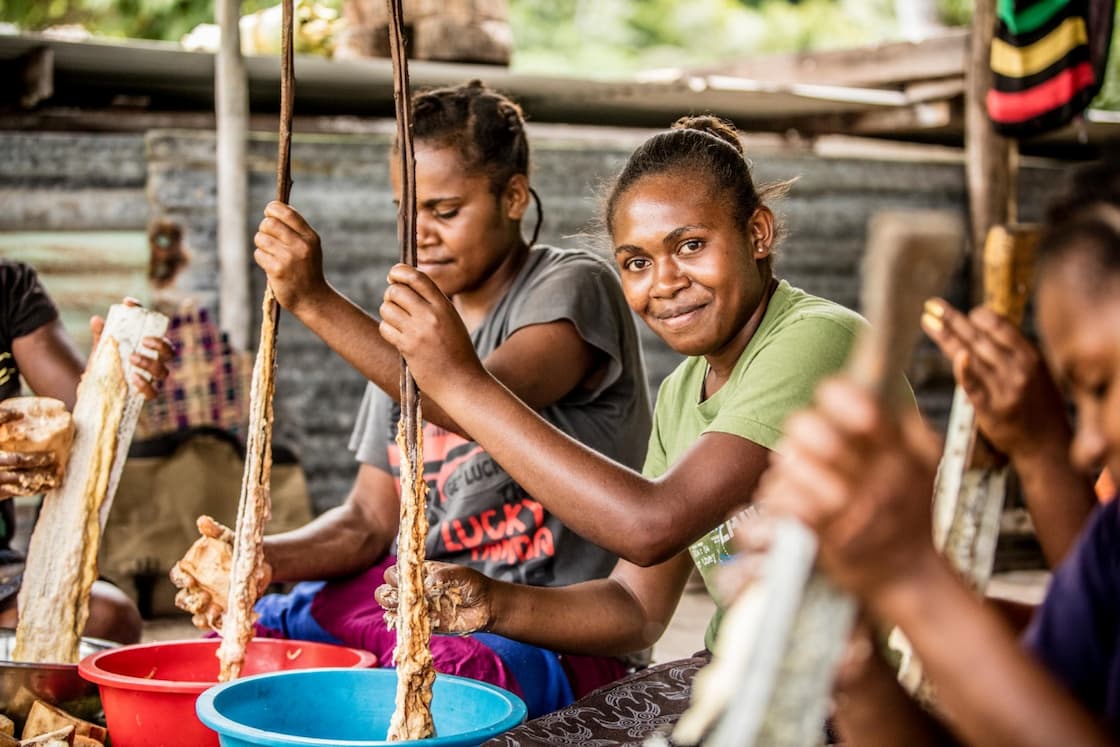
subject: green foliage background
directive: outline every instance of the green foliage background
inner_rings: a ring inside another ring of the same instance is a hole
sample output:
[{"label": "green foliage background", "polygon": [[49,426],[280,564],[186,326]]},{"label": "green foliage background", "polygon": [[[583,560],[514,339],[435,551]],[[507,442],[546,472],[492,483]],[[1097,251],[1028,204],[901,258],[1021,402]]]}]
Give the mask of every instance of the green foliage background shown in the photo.
[{"label": "green foliage background", "polygon": [[852,46],[889,39],[896,30],[892,0],[529,0],[510,0],[510,11],[515,40],[515,66],[519,71],[549,73],[563,72],[594,76],[618,74],[663,67],[706,64],[755,53],[798,51]]},{"label": "green foliage background", "polygon": [[[0,20],[17,24],[22,28],[36,30],[56,25],[69,24],[82,25],[97,35],[151,39],[177,40],[200,23],[214,22],[214,0],[0,0]],[[276,0],[242,0],[242,12],[247,13],[276,4]]]}]

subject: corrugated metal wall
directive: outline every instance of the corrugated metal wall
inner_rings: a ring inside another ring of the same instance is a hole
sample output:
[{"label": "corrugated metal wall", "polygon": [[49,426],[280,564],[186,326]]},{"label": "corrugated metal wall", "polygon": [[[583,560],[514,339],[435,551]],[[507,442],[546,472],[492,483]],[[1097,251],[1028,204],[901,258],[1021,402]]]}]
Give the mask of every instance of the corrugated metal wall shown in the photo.
[{"label": "corrugated metal wall", "polygon": [[[77,231],[143,231],[149,219],[168,218],[182,225],[191,263],[178,279],[176,287],[213,306],[217,298],[214,137],[201,132],[151,132],[148,136],[0,134],[0,232]],[[791,229],[782,247],[777,272],[807,290],[856,307],[859,283],[858,269],[869,214],[881,208],[911,206],[948,208],[965,213],[964,169],[958,161],[821,158],[805,152],[752,153],[759,183],[800,177],[789,196],[777,208]],[[297,136],[294,144],[292,201],[322,234],[328,279],[359,304],[375,310],[383,290],[385,274],[397,256],[395,212],[387,176],[388,136]],[[297,322],[286,316],[280,326],[277,439],[293,443],[301,453],[318,511],[340,502],[347,492],[356,467],[345,446],[364,381]],[[544,243],[603,247],[587,230],[599,206],[595,189],[617,171],[642,134],[547,128],[534,132],[534,183],[545,202]],[[64,305],[126,293],[130,268],[137,266],[137,246],[124,239],[117,257],[109,233],[86,239],[74,235],[73,249],[51,256],[47,284],[62,291]],[[938,423],[945,417],[951,387],[946,367],[927,343],[916,357],[911,374],[925,410]],[[251,141],[251,205],[263,207],[274,194],[275,137],[259,136]],[[1032,166],[1023,170],[1020,191],[1023,219],[1037,218],[1045,191],[1054,185],[1056,171],[1050,167]],[[654,388],[678,359],[643,329],[647,359]],[[115,281],[80,268],[78,285],[55,270],[89,267],[95,256],[113,256]],[[0,236],[0,252],[47,243],[46,238]],[[254,302],[263,290],[263,274],[254,270]],[[962,301],[968,293],[959,276],[951,295]],[[88,258],[65,268],[67,252]]]}]

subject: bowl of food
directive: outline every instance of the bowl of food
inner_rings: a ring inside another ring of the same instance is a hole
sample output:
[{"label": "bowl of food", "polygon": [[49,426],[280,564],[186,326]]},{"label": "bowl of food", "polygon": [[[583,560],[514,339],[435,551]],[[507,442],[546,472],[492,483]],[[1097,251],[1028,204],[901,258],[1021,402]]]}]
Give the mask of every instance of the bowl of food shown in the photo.
[{"label": "bowl of food", "polygon": [[[105,718],[114,747],[218,747],[218,735],[200,723],[195,713],[195,701],[201,693],[218,682],[219,664],[216,654],[220,641],[216,639],[195,639],[124,646],[85,657],[78,666],[81,676],[99,687]],[[247,646],[242,674],[247,675],[284,670],[329,667],[370,667],[377,663],[377,656],[370,652],[323,643],[257,638]]]},{"label": "bowl of food", "polygon": [[374,747],[408,744],[430,747],[473,747],[523,722],[527,708],[521,699],[499,687],[467,678],[438,674],[434,682],[431,709],[436,735],[430,738],[403,742],[387,742],[386,735],[395,704],[397,673],[391,669],[308,669],[248,677],[211,688],[201,695],[196,703],[200,720],[219,734],[221,747],[290,747],[309,744],[318,747]]},{"label": "bowl of food", "polygon": [[[21,728],[34,701],[38,699],[60,708],[73,716],[89,721],[102,722],[100,701],[97,686],[83,679],[78,672],[78,665],[62,663],[50,664],[11,661],[11,653],[15,640],[15,630],[8,628],[0,628],[0,712],[15,721],[17,729]],[[115,648],[118,644],[100,639],[82,638],[79,652],[84,656]]]}]

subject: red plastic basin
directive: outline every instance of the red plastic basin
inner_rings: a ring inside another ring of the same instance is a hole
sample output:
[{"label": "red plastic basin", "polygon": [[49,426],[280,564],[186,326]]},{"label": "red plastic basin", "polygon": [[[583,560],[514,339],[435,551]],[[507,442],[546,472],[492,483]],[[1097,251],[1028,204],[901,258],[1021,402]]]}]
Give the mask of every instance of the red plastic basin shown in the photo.
[{"label": "red plastic basin", "polygon": [[[194,704],[199,694],[217,682],[219,667],[216,651],[220,642],[216,639],[195,640],[151,643],[126,646],[93,654],[81,660],[77,668],[82,677],[98,685],[107,726],[114,747],[219,747],[218,735],[198,721]],[[255,638],[247,648],[242,675],[288,670],[328,667],[349,668],[367,668],[377,665],[377,656],[370,652],[322,643]]]}]

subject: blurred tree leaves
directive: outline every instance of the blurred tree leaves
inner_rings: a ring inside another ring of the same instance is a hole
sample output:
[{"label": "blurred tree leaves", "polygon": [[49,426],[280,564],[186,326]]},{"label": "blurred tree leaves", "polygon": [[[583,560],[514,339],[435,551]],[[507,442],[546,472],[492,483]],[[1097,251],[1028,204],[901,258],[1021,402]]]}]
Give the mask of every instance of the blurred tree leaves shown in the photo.
[{"label": "blurred tree leaves", "polygon": [[515,47],[514,67],[523,72],[614,75],[653,68],[702,65],[751,54],[854,46],[890,39],[895,31],[892,0],[608,0],[509,0]]},{"label": "blurred tree leaves", "polygon": [[[214,0],[0,0],[0,21],[14,23],[24,29],[37,30],[60,25],[80,25],[97,35],[106,36],[169,40],[177,41],[197,24],[214,22]],[[242,13],[246,14],[276,4],[276,0],[242,0]],[[341,0],[335,0],[332,4],[341,6]]]}]

